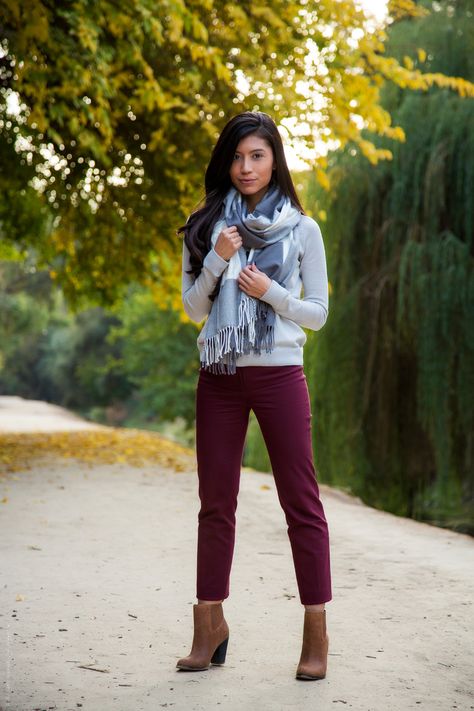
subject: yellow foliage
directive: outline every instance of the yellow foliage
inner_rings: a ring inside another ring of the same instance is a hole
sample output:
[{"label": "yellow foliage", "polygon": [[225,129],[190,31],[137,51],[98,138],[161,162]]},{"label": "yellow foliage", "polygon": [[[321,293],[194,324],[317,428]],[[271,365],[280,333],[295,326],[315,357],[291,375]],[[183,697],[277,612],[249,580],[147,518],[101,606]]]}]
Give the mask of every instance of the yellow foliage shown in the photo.
[{"label": "yellow foliage", "polygon": [[72,459],[91,465],[120,463],[132,466],[158,465],[172,469],[177,472],[185,471],[194,467],[193,451],[154,432],[132,429],[105,427],[103,429],[52,433],[24,433],[0,434],[0,474],[16,472],[31,468],[35,463],[41,464],[49,457]]},{"label": "yellow foliage", "polygon": [[376,148],[373,143],[367,140],[363,139],[359,139],[358,144],[362,152],[369,161],[374,165],[378,162],[378,152]]},{"label": "yellow foliage", "polygon": [[404,130],[401,126],[397,126],[393,127],[390,126],[386,128],[385,133],[388,137],[393,138],[401,142],[406,142],[406,135]]},{"label": "yellow foliage", "polygon": [[418,48],[417,50],[418,58],[420,62],[420,63],[424,63],[426,61],[427,55],[426,51],[422,48]]},{"label": "yellow foliage", "polygon": [[405,16],[422,17],[430,13],[427,9],[421,6],[414,0],[389,0],[387,7],[391,17],[398,20]]},{"label": "yellow foliage", "polygon": [[192,15],[192,27],[193,35],[195,39],[200,40],[206,43],[208,42],[208,32],[205,26],[199,19],[196,15]]},{"label": "yellow foliage", "polygon": [[181,240],[175,240],[175,242],[161,245],[156,257],[158,276],[158,281],[149,279],[146,283],[150,290],[154,301],[159,309],[165,310],[172,309],[180,314],[180,319],[184,324],[191,321],[182,308],[181,293],[181,258],[182,244]]},{"label": "yellow foliage", "polygon": [[316,170],[316,176],[317,180],[322,187],[327,191],[330,189],[330,183],[328,175],[323,170],[318,167]]}]

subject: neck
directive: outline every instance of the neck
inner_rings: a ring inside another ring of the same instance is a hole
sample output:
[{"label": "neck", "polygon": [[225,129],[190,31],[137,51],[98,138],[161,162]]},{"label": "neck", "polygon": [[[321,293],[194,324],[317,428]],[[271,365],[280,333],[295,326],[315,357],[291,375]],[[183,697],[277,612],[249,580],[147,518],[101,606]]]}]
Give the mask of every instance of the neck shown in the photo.
[{"label": "neck", "polygon": [[257,205],[265,196],[269,189],[268,185],[264,193],[259,195],[260,194],[247,196],[245,198],[247,206],[247,212],[251,214]]}]

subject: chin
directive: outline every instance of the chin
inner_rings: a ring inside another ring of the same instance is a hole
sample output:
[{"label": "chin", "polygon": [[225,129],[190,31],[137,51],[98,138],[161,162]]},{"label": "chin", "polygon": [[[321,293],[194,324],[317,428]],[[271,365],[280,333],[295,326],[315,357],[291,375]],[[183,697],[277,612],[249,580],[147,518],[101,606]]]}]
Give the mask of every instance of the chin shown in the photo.
[{"label": "chin", "polygon": [[259,193],[267,190],[269,186],[267,185],[263,185],[259,184],[261,185],[252,185],[246,186],[242,185],[238,188],[241,192],[246,194],[247,195]]},{"label": "chin", "polygon": [[256,188],[258,189],[253,188],[246,186],[248,187],[242,186],[244,187],[239,188],[240,192],[245,194],[248,195],[252,195],[257,193],[260,192],[261,188]]}]

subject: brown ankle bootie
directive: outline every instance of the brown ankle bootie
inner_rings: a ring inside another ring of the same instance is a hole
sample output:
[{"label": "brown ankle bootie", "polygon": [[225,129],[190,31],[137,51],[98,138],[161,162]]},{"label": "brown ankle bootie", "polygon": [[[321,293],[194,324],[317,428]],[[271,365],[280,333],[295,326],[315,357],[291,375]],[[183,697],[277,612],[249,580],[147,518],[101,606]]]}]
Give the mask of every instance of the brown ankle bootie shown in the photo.
[{"label": "brown ankle bootie", "polygon": [[325,678],[327,669],[327,660],[329,641],[326,629],[326,610],[310,612],[305,609],[302,651],[298,667],[296,673],[296,678],[303,680],[313,680]]},{"label": "brown ankle bootie", "polygon": [[229,635],[229,628],[223,614],[222,603],[212,604],[205,604],[199,603],[193,605],[194,633],[192,647],[190,655],[179,660],[176,666],[182,671],[198,671],[207,670],[211,663],[217,665],[224,664],[225,660]]}]

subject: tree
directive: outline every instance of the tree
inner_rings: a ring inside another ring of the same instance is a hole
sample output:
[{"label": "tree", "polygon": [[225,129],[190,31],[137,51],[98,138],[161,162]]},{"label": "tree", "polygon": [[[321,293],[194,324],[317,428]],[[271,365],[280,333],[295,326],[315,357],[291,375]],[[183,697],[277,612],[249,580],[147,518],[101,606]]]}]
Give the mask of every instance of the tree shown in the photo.
[{"label": "tree", "polygon": [[[307,363],[314,396],[317,451],[321,470],[330,481],[348,486],[372,506],[473,532],[472,503],[474,492],[474,372],[472,366],[474,359],[474,99],[464,99],[437,87],[426,93],[406,91],[387,84],[383,93],[383,104],[406,131],[407,142],[396,147],[393,160],[370,170],[354,144],[329,159],[333,191],[318,203],[328,211],[325,230],[331,286],[331,314],[322,339],[312,333],[308,345]],[[390,31],[389,50],[399,57],[422,42],[427,51],[426,64],[434,71],[462,74],[468,80],[474,79],[472,52],[474,29],[469,4],[446,2],[424,19],[413,22],[401,22]]]},{"label": "tree", "polygon": [[158,310],[150,292],[142,288],[130,288],[126,298],[114,307],[114,312],[120,323],[110,330],[107,342],[119,350],[121,356],[115,360],[109,359],[107,371],[121,374],[135,387],[134,398],[127,403],[132,415],[142,422],[146,420],[161,423],[181,418],[188,428],[193,426],[195,414],[195,392],[199,361],[196,345],[196,330],[191,323],[181,323],[175,310]]},{"label": "tree", "polygon": [[[317,140],[353,141],[373,163],[392,154],[388,146],[379,147],[360,131],[364,124],[377,135],[403,140],[402,127],[392,126],[389,113],[379,104],[379,88],[385,79],[402,86],[425,89],[434,84],[448,86],[462,94],[473,94],[473,85],[463,79],[422,72],[423,54],[403,63],[384,54],[385,29],[374,27],[352,0],[291,1],[277,0],[244,0],[238,3],[206,0],[131,0],[118,4],[109,0],[98,3],[39,0],[4,0],[0,28],[0,148],[3,164],[0,205],[3,239],[13,240],[24,253],[32,251],[60,282],[72,303],[87,297],[110,303],[128,281],[158,282],[166,272],[175,291],[179,280],[176,270],[179,245],[173,233],[202,196],[202,173],[219,130],[232,114],[252,108],[271,112],[278,121],[293,117],[308,128],[301,138],[310,146]],[[391,0],[392,18],[421,15],[425,10],[410,0]],[[325,158],[321,155],[315,166],[319,180],[325,184]],[[24,219],[14,220],[8,216],[22,213],[23,205],[31,206]],[[317,98],[308,97],[303,80]],[[32,210],[39,195],[42,209]],[[162,260],[175,264],[168,271]],[[246,78],[249,90],[239,88]]]},{"label": "tree", "polygon": [[183,428],[193,433],[195,388],[199,362],[194,324],[180,322],[177,311],[157,309],[150,290],[135,286],[128,289],[126,297],[108,310],[98,307],[86,309],[74,314],[68,310],[60,291],[55,288],[46,272],[11,261],[0,262],[0,392],[53,402],[76,410],[82,415],[103,420],[114,414],[127,426],[160,427],[171,420],[182,429],[180,437],[185,437]]}]

